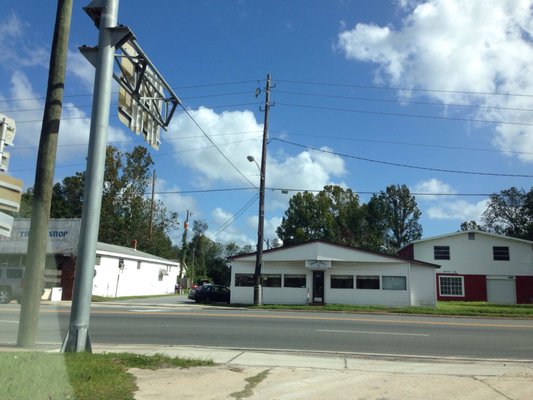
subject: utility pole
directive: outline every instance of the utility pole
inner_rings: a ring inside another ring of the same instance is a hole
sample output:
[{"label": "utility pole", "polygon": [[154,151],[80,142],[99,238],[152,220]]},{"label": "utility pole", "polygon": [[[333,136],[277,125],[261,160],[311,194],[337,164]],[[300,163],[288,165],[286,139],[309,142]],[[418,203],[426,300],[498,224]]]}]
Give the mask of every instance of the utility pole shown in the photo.
[{"label": "utility pole", "polygon": [[69,34],[70,30],[72,9],[72,0],[58,0],[55,26],[50,59],[47,92],[37,160],[32,209],[23,294],[17,342],[17,346],[28,347],[35,345],[38,323],[38,317],[43,286],[45,264],[54,174],[59,129],[61,117]]},{"label": "utility pole", "polygon": [[151,204],[150,211],[149,232],[149,241],[151,245],[152,240],[153,228],[153,220],[154,208],[155,204],[154,203],[155,187],[156,173],[155,168],[153,172],[152,185]]},{"label": "utility pole", "polygon": [[89,334],[90,311],[96,252],[104,177],[111,94],[113,75],[113,67],[116,44],[114,33],[117,23],[119,0],[93,0],[89,6],[84,9],[93,19],[99,28],[99,36],[97,52],[95,77],[86,176],[76,271],[74,288],[69,327],[61,351],[66,352],[77,352],[92,351]]},{"label": "utility pole", "polygon": [[185,265],[188,245],[187,244],[187,234],[189,223],[189,216],[193,214],[188,210],[186,212],[186,219],[184,223],[184,230],[182,238],[182,252],[181,256],[179,273],[178,280],[179,294],[181,294],[181,283],[183,276],[183,266]]},{"label": "utility pole", "polygon": [[264,127],[262,145],[262,151],[260,171],[259,207],[258,224],[258,236],[255,268],[254,275],[254,292],[253,305],[262,305],[261,280],[261,275],[263,251],[264,221],[265,182],[266,170],[266,160],[268,132],[268,118],[270,106],[271,75],[268,73],[266,82],[265,97],[264,122]]}]

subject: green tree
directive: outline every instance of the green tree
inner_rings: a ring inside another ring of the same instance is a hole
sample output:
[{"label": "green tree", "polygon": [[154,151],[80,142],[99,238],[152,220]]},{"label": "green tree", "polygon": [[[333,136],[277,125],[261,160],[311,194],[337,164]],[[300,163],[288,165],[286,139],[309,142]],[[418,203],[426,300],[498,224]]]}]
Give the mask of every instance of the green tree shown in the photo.
[{"label": "green tree", "polygon": [[358,196],[349,189],[346,190],[338,186],[327,186],[315,196],[309,192],[298,193],[289,200],[289,206],[285,213],[281,224],[276,231],[279,237],[287,244],[296,243],[314,239],[328,240],[337,243],[349,245],[359,245],[361,238],[361,232],[360,227],[364,218]]},{"label": "green tree", "polygon": [[399,249],[410,242],[421,238],[422,234],[422,227],[419,221],[421,216],[421,212],[418,208],[415,198],[411,195],[407,185],[389,185],[383,193],[383,190],[377,198],[382,204],[384,215],[386,219],[386,225],[387,229],[385,241],[386,251],[393,254]]},{"label": "green tree", "polygon": [[533,240],[533,187],[528,193],[523,189],[519,189],[515,187],[510,188],[491,195],[487,207],[482,216],[482,220],[489,231],[500,234],[524,239]]},{"label": "green tree", "polygon": [[[160,200],[153,202],[146,196],[151,182],[153,162],[148,150],[142,146],[137,146],[130,152],[123,153],[113,146],[109,146],[106,150],[106,161],[98,241],[124,246],[129,246],[132,240],[137,240],[139,250],[144,251],[167,258],[178,258],[178,248],[171,243],[170,235],[178,226],[178,214],[174,212],[169,212]],[[73,176],[65,177],[61,183],[56,183],[53,188],[51,218],[81,218],[83,203],[83,197],[85,182],[85,173],[79,172]],[[31,202],[32,192],[30,188],[23,196],[24,206],[18,216],[26,217],[31,215]]]},{"label": "green tree", "polygon": [[484,230],[483,226],[479,225],[476,221],[472,220],[470,221],[465,221],[461,223],[460,227],[460,231],[466,231],[475,230],[482,231]]}]

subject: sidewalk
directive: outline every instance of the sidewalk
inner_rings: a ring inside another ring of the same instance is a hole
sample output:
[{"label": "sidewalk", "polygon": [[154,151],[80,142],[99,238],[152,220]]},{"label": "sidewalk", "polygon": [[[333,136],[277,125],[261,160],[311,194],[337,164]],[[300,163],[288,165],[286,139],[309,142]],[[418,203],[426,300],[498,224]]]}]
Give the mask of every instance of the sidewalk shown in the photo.
[{"label": "sidewalk", "polygon": [[197,400],[214,399],[304,399],[308,400],[329,399],[399,399],[441,400],[458,399],[500,399],[533,400],[533,364],[504,361],[486,361],[397,358],[332,355],[316,353],[310,354],[195,347],[114,346],[110,347],[94,345],[94,352],[130,352],[148,355],[158,353],[186,358],[212,359],[218,366],[186,369],[130,370],[136,376],[139,389],[135,398],[140,400],[193,398]]}]

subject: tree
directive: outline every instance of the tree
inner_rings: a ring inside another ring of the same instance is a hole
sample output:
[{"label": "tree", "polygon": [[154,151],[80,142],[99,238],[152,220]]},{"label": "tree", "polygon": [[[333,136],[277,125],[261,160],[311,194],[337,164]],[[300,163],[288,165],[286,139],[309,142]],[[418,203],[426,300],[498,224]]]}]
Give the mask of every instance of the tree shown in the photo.
[{"label": "tree", "polygon": [[385,192],[382,191],[378,197],[378,201],[382,203],[383,210],[386,221],[387,232],[386,233],[386,242],[387,252],[394,253],[399,249],[410,242],[421,238],[422,234],[422,227],[419,221],[421,216],[421,212],[418,208],[415,198],[411,195],[407,185],[391,185],[386,188]]},{"label": "tree", "polygon": [[460,227],[460,231],[472,231],[470,230],[484,231],[484,228],[475,221],[473,220],[469,221],[465,221],[461,223]]},{"label": "tree", "polygon": [[[106,150],[106,165],[105,170],[99,233],[98,241],[124,246],[129,246],[132,240],[136,239],[139,249],[165,258],[178,258],[178,248],[172,244],[169,234],[178,227],[178,214],[174,212],[169,212],[160,200],[153,203],[153,213],[149,211],[152,207],[151,200],[146,196],[151,180],[153,161],[147,149],[142,146],[137,146],[130,152],[123,153],[113,146],[108,146]],[[85,181],[85,173],[79,172],[73,176],[65,177],[61,183],[56,183],[53,188],[51,218],[81,218]],[[31,199],[33,191],[29,189],[23,196],[23,207],[18,215],[22,217],[31,216]]]},{"label": "tree", "polygon": [[524,189],[519,189],[514,186],[499,193],[491,194],[488,205],[482,216],[482,220],[485,224],[488,230],[495,233],[524,239],[533,240],[533,187],[527,194]]},{"label": "tree", "polygon": [[349,189],[346,190],[338,186],[327,186],[315,196],[309,192],[298,193],[290,199],[288,208],[277,231],[278,236],[287,244],[296,243],[314,239],[328,240],[337,243],[349,245],[358,245],[361,237],[359,228],[363,218],[358,196]]}]

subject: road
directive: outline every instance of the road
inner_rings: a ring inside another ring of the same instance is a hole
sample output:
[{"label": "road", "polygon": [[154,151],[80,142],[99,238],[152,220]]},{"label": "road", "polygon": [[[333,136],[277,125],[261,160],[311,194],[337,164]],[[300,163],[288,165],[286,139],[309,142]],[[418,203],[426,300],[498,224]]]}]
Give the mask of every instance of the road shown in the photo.
[{"label": "road", "polygon": [[[152,299],[150,303],[101,305],[95,304],[92,308],[90,332],[93,343],[125,344],[185,345],[238,348],[333,352],[368,354],[490,359],[533,360],[533,320],[484,319],[390,315],[269,311],[200,306],[181,301],[171,308]],[[70,310],[68,305],[42,305],[40,315],[38,341],[45,344],[61,343],[67,328]],[[20,305],[0,305],[0,344],[10,344],[16,342]],[[175,297],[168,297],[160,301],[167,302],[174,301]]]}]

